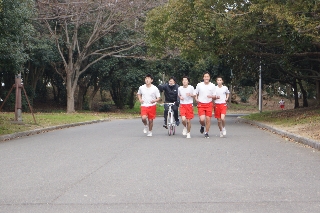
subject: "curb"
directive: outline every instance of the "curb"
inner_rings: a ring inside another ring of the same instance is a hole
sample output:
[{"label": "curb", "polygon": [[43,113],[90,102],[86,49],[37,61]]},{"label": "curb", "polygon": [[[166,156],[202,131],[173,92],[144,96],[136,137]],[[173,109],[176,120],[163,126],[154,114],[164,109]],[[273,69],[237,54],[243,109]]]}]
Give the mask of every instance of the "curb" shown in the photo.
[{"label": "curb", "polygon": [[55,130],[72,127],[90,124],[103,122],[110,121],[112,121],[109,119],[103,119],[99,120],[96,120],[84,122],[74,123],[62,125],[48,127],[40,129],[31,130],[29,131],[19,132],[11,134],[4,135],[0,136],[0,142],[7,141],[12,139],[19,138],[32,135],[39,134]]},{"label": "curb", "polygon": [[271,132],[293,140],[296,142],[309,146],[320,151],[320,141],[318,141],[311,139],[306,138],[299,135],[287,132],[283,130],[272,127],[265,124],[260,123],[255,121],[249,120],[239,117],[238,118],[240,122],[242,122],[260,127],[260,128],[265,129]]}]

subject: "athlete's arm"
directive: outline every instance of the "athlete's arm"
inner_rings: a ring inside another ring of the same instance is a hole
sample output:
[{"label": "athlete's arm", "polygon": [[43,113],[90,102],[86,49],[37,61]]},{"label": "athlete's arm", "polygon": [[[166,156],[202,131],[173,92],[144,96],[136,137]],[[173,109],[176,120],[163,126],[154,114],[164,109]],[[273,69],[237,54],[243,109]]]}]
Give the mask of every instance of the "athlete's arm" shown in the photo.
[{"label": "athlete's arm", "polygon": [[142,100],[142,95],[141,94],[137,94],[137,96],[139,100],[140,104],[141,103],[145,102]]}]

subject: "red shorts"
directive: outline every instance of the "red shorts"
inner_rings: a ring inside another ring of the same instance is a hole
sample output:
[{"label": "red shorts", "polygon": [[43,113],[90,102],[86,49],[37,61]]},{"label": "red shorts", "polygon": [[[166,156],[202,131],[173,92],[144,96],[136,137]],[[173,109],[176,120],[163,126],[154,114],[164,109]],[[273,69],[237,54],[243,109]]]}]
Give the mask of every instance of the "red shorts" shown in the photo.
[{"label": "red shorts", "polygon": [[187,119],[191,119],[194,118],[193,108],[192,104],[180,104],[180,114],[181,116],[185,116]]},{"label": "red shorts", "polygon": [[141,106],[141,116],[142,116],[146,115],[148,118],[149,119],[155,119],[156,115],[156,105],[152,105],[154,106]]},{"label": "red shorts", "polygon": [[213,102],[212,104],[212,102],[208,103],[200,103],[199,101],[197,108],[198,106],[198,115],[200,116],[204,115],[207,116],[212,117]]},{"label": "red shorts", "polygon": [[280,108],[283,109],[284,107],[284,105],[280,105]]},{"label": "red shorts", "polygon": [[223,103],[225,104],[215,104],[214,109],[215,118],[221,118],[221,114],[222,114],[226,115],[227,109],[227,104]]}]

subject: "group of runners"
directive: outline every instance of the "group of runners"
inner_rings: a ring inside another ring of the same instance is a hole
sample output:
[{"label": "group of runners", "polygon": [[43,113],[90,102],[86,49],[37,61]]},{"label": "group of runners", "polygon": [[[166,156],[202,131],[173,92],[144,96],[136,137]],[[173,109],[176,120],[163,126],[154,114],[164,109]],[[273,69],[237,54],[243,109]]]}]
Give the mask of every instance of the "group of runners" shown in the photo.
[{"label": "group of runners", "polygon": [[189,85],[190,81],[189,77],[185,76],[182,79],[182,86],[177,85],[174,77],[171,76],[168,83],[157,87],[152,84],[153,80],[152,75],[148,74],[145,77],[145,84],[139,87],[137,94],[137,96],[141,104],[141,118],[144,125],[143,131],[148,137],[152,136],[153,122],[156,116],[156,105],[159,100],[160,102],[160,92],[164,92],[165,96],[164,107],[164,122],[163,127],[167,128],[168,103],[176,103],[172,108],[174,112],[177,127],[180,124],[178,110],[178,106],[183,126],[182,134],[187,138],[191,138],[190,129],[191,131],[191,121],[194,117],[193,107],[194,99],[197,103],[200,126],[200,133],[204,135],[205,138],[209,138],[209,132],[211,124],[211,117],[214,110],[214,115],[217,120],[220,133],[220,137],[226,136],[225,119],[227,108],[227,103],[230,93],[227,87],[223,85],[223,80],[220,76],[216,78],[216,85],[210,81],[210,73],[207,72],[203,74],[203,81],[197,84],[195,89],[192,85]]}]

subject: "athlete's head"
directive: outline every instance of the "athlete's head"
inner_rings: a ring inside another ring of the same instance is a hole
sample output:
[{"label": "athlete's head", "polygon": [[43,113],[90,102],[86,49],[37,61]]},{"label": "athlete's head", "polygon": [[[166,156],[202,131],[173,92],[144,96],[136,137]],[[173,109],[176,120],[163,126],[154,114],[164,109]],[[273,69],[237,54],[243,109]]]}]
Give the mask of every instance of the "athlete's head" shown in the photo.
[{"label": "athlete's head", "polygon": [[217,85],[222,85],[223,83],[223,78],[220,76],[219,75],[216,79]]},{"label": "athlete's head", "polygon": [[209,83],[210,79],[210,73],[209,72],[205,72],[203,75],[203,79],[204,83]]},{"label": "athlete's head", "polygon": [[145,83],[147,84],[151,84],[153,81],[153,76],[151,74],[147,74],[145,77]]},{"label": "athlete's head", "polygon": [[182,79],[182,82],[183,86],[187,86],[189,84],[190,80],[188,76],[184,76]]}]

